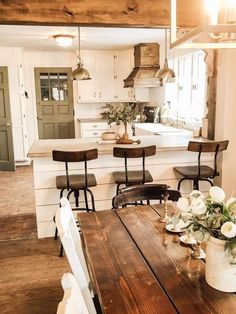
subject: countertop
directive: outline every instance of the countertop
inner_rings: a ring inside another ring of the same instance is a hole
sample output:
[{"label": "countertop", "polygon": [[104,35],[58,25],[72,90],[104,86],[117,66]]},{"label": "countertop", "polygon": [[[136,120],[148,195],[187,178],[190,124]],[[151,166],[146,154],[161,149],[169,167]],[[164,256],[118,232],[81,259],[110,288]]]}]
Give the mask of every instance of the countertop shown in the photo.
[{"label": "countertop", "polygon": [[[98,139],[90,138],[73,139],[69,139],[63,140],[64,139],[40,140],[34,141],[29,151],[28,156],[32,158],[44,157],[48,157],[52,156],[52,150],[69,150],[67,151],[85,150],[93,148],[97,148],[100,155],[107,154],[112,154],[113,148],[115,146],[135,147],[140,146],[138,147],[153,145],[157,145],[157,151],[174,151],[187,150],[188,142],[193,139],[191,133],[187,134],[180,133],[172,134],[165,134],[144,136],[140,136],[132,137],[133,140],[141,140],[141,144],[132,144],[128,145],[120,144],[98,144]],[[197,141],[203,141],[200,137]]]}]

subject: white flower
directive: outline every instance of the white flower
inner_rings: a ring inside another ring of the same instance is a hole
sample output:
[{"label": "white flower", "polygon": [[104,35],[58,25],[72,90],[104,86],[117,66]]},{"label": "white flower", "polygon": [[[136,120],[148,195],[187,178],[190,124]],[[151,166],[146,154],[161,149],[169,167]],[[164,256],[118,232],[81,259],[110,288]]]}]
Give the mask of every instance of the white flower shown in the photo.
[{"label": "white flower", "polygon": [[226,207],[229,208],[230,206],[230,213],[232,216],[232,217],[236,218],[236,198],[232,197],[231,198],[230,197],[226,203]]},{"label": "white flower", "polygon": [[236,224],[235,224],[232,222],[228,222],[224,223],[221,227],[221,232],[224,236],[228,238],[232,238],[236,236]]},{"label": "white flower", "polygon": [[212,201],[218,203],[223,202],[225,198],[225,192],[221,188],[217,186],[214,186],[210,188],[209,193]]},{"label": "white flower", "polygon": [[190,206],[190,210],[191,210],[193,214],[198,215],[204,214],[206,211],[207,210],[204,200],[200,198],[196,198],[192,200]]},{"label": "white flower", "polygon": [[204,199],[204,198],[203,194],[199,191],[197,190],[193,190],[190,195],[191,200],[192,199],[196,198],[199,199],[197,198],[203,199]]},{"label": "white flower", "polygon": [[234,202],[236,201],[236,198],[232,197],[231,198],[230,197],[226,203],[227,208],[229,206]]},{"label": "white flower", "polygon": [[185,212],[189,212],[190,208],[189,206],[189,202],[188,198],[181,197],[181,199],[180,197],[177,203],[177,207],[181,210],[179,211]]}]

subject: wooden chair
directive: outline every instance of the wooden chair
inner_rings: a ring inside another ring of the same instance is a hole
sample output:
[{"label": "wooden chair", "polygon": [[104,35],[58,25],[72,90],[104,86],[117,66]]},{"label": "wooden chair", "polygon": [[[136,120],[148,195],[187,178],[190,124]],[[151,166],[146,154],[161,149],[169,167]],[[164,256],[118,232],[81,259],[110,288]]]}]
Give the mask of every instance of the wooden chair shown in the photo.
[{"label": "wooden chair", "polygon": [[68,273],[64,274],[61,281],[64,292],[64,295],[62,300],[59,304],[57,310],[57,314],[89,314],[89,312],[82,294],[80,289],[75,278],[72,274]]},{"label": "wooden chair", "polygon": [[[113,175],[115,183],[117,184],[116,195],[119,193],[120,185],[124,184],[125,186],[141,184],[144,184],[148,182],[152,182],[153,180],[152,176],[148,170],[145,170],[145,158],[156,154],[156,147],[154,144],[153,146],[143,147],[132,148],[116,147],[113,148],[113,156],[116,157],[120,158],[124,158],[125,166],[125,171],[117,171],[113,172]],[[129,159],[130,158],[142,158],[142,170],[128,170],[128,166],[127,159]]]},{"label": "wooden chair", "polygon": [[[193,180],[193,189],[199,190],[199,181],[208,181],[213,187],[213,183],[212,181],[215,177],[220,175],[217,168],[217,163],[218,153],[227,149],[229,141],[225,140],[226,141],[210,142],[198,142],[190,141],[188,147],[188,151],[194,152],[198,152],[198,165],[194,166],[174,167],[174,171],[184,177],[179,180],[177,189],[180,190],[181,184],[184,180]],[[202,165],[201,161],[201,157],[202,153],[214,153],[214,168],[204,165]]]},{"label": "wooden chair", "polygon": [[91,293],[89,289],[89,276],[85,260],[82,249],[81,239],[71,210],[68,209],[68,204],[64,199],[65,203],[64,204],[62,200],[62,207],[58,208],[56,215],[56,223],[61,241],[71,268],[74,275],[80,288],[89,312],[90,313],[96,313],[95,307],[91,297]]},{"label": "wooden chair", "polygon": [[[93,160],[98,158],[98,149],[92,149],[85,151],[61,151],[53,150],[52,155],[54,161],[60,162],[64,162],[65,166],[65,170],[66,174],[64,175],[56,176],[56,186],[60,191],[60,199],[62,198],[65,190],[67,191],[67,198],[69,199],[71,194],[74,193],[75,200],[75,204],[76,208],[73,210],[78,210],[95,211],[95,205],[94,196],[92,192],[89,188],[97,185],[96,179],[94,174],[89,174],[87,167],[87,161]],[[84,162],[84,174],[79,174],[69,175],[69,169],[68,164],[72,162]],[[85,208],[79,207],[79,201],[80,191],[84,191]],[[90,209],[88,204],[88,200],[87,193],[89,193],[91,197],[92,208]],[[55,231],[55,239],[57,239],[57,228]],[[55,216],[54,219],[55,222]]]},{"label": "wooden chair", "polygon": [[169,190],[167,185],[163,184],[148,184],[144,185],[137,185],[122,189],[120,194],[117,195],[113,198],[112,203],[114,209],[116,209],[120,207],[124,207],[128,205],[133,205],[138,202],[141,201],[147,201],[148,204],[150,204],[150,200],[157,200],[160,202],[164,201],[163,200],[163,196],[167,194],[168,194],[168,200],[174,201],[178,201],[178,200],[181,196],[180,192],[175,190]]}]

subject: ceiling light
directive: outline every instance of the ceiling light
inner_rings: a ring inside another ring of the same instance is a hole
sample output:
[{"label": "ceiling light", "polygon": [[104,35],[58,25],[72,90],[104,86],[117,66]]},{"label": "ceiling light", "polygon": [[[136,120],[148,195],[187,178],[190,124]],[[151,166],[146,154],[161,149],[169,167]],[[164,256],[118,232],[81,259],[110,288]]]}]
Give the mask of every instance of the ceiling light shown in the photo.
[{"label": "ceiling light", "polygon": [[54,35],[53,37],[55,40],[57,44],[58,45],[63,47],[67,47],[72,45],[74,36],[70,35],[66,35],[60,34],[62,35]]},{"label": "ceiling light", "polygon": [[81,57],[80,44],[80,27],[78,27],[78,54],[77,59],[78,57],[78,63],[77,68],[73,71],[71,76],[71,80],[90,80],[91,78],[89,72],[83,66],[83,61]]},{"label": "ceiling light", "polygon": [[160,83],[167,82],[173,82],[176,76],[175,75],[174,71],[170,68],[168,67],[167,54],[167,29],[165,29],[165,55],[164,66],[157,72],[156,77],[157,78],[162,82]]},{"label": "ceiling light", "polygon": [[182,33],[181,29],[177,30],[177,17],[178,5],[182,1],[175,0],[171,0],[171,40],[170,47],[172,48],[176,47],[181,48],[197,48],[201,49],[214,48],[236,48],[236,0],[204,0],[200,1],[202,10],[201,20],[197,27],[186,30]]}]

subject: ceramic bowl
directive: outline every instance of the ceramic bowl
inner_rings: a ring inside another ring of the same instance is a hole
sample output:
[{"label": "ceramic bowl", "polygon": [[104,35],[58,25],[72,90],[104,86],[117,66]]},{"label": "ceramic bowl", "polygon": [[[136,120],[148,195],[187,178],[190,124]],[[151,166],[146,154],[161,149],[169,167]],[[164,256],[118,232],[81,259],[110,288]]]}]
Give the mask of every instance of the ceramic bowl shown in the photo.
[{"label": "ceramic bowl", "polygon": [[102,140],[115,140],[116,138],[116,132],[104,132],[101,134]]}]

